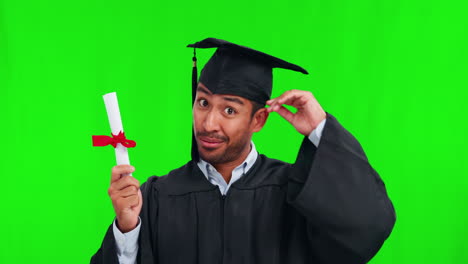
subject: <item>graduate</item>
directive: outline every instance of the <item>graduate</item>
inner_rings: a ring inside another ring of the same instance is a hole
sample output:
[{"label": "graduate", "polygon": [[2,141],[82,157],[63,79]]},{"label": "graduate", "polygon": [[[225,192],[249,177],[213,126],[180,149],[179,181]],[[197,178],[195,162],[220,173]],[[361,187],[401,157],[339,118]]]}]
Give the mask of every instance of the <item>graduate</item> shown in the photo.
[{"label": "graduate", "polygon": [[[256,50],[218,39],[209,38],[188,46],[194,48],[218,48],[205,66],[198,81],[195,67],[193,71],[193,128],[192,159],[182,166],[161,177],[151,176],[141,187],[136,179],[125,175],[134,171],[131,165],[118,165],[113,168],[109,193],[117,217],[108,230],[100,248],[91,259],[91,263],[200,264],[341,264],[366,263],[376,254],[390,234],[396,220],[395,211],[380,177],[370,164],[358,141],[330,114],[324,111],[311,92],[298,90],[288,91],[276,98],[271,99],[273,68],[283,68],[308,74],[305,69]],[[270,114],[278,114],[289,122],[304,137],[294,164],[269,158],[257,152],[255,145],[251,140],[252,134],[261,130]],[[294,114],[283,106],[288,105],[298,109]]]}]

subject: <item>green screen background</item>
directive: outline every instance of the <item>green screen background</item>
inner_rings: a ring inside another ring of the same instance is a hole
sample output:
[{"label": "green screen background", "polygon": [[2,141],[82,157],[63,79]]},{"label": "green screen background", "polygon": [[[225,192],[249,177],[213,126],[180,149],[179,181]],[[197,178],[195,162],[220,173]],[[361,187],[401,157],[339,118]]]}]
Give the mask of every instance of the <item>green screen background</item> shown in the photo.
[{"label": "green screen background", "polygon": [[[135,177],[143,182],[151,175],[162,175],[184,164],[189,158],[191,128],[190,84],[192,50],[184,46],[207,37],[217,37],[255,48],[300,65],[309,70],[310,75],[275,69],[273,97],[291,89],[311,90],[327,112],[332,113],[362,144],[371,163],[384,180],[397,212],[397,222],[392,234],[371,263],[468,263],[468,245],[465,239],[468,234],[467,128],[466,123],[468,22],[466,1],[333,1],[218,1],[214,2],[184,1],[27,1],[1,0],[0,5],[0,98],[1,172],[0,263],[86,263],[98,248],[114,214],[107,190],[115,160],[113,147],[92,148],[91,135],[110,134],[102,94],[117,91],[125,131],[128,137],[137,141],[139,146],[129,150],[131,163],[136,167]],[[293,163],[302,137],[285,121],[273,113],[264,129],[253,138],[260,153]],[[204,64],[214,51],[199,50],[199,65]]]}]

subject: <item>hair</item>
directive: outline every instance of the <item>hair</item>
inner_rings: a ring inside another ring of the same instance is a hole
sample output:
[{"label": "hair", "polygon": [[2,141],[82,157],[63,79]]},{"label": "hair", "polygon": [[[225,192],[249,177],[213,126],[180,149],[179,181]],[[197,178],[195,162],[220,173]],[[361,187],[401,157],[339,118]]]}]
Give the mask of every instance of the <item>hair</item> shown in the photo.
[{"label": "hair", "polygon": [[265,104],[261,104],[255,101],[251,100],[250,101],[252,105],[251,119],[252,119],[256,112],[261,109],[265,107]]}]

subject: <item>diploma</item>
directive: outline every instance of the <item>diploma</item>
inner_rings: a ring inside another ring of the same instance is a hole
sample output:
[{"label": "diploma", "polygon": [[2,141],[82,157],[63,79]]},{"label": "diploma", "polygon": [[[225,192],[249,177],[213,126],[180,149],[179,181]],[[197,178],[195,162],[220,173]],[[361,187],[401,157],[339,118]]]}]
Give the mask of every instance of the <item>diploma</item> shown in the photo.
[{"label": "diploma", "polygon": [[103,146],[112,145],[115,150],[117,165],[126,164],[130,164],[129,159],[128,152],[127,148],[137,146],[135,141],[126,139],[124,132],[122,123],[120,113],[117,97],[115,92],[103,95],[103,97],[111,129],[111,133],[112,137],[106,136],[92,136],[93,142],[93,146]]},{"label": "diploma", "polygon": [[[114,92],[103,95],[104,102],[106,107],[108,117],[112,134],[117,136],[120,132],[124,132],[120,112],[116,93]],[[117,165],[126,164],[130,164],[127,147],[124,147],[121,143],[117,143],[115,150]]]}]

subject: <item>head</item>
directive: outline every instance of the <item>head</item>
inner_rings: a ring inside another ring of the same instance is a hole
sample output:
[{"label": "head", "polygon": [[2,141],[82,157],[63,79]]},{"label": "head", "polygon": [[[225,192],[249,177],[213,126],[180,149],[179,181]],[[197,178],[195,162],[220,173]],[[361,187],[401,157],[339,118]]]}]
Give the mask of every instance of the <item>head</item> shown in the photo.
[{"label": "head", "polygon": [[260,131],[263,127],[268,116],[266,109],[261,104],[251,101],[240,96],[225,94],[213,94],[203,83],[199,83],[193,107],[193,112],[194,132],[200,157],[211,164],[215,165],[234,162],[245,157],[250,150],[250,143],[253,133]]},{"label": "head", "polygon": [[[250,149],[250,142],[252,134],[261,130],[268,116],[266,109],[263,105],[254,102],[266,102],[271,96],[273,77],[273,68],[283,68],[308,74],[306,70],[296,65],[259,51],[223,40],[211,37],[187,46],[194,48],[192,75],[192,89],[194,129],[194,139],[197,144],[192,144],[192,159],[200,157],[216,167],[216,164],[235,165],[236,161],[242,162],[242,158],[246,157]],[[196,48],[217,48],[215,52],[204,66],[199,79],[196,64]]]}]

